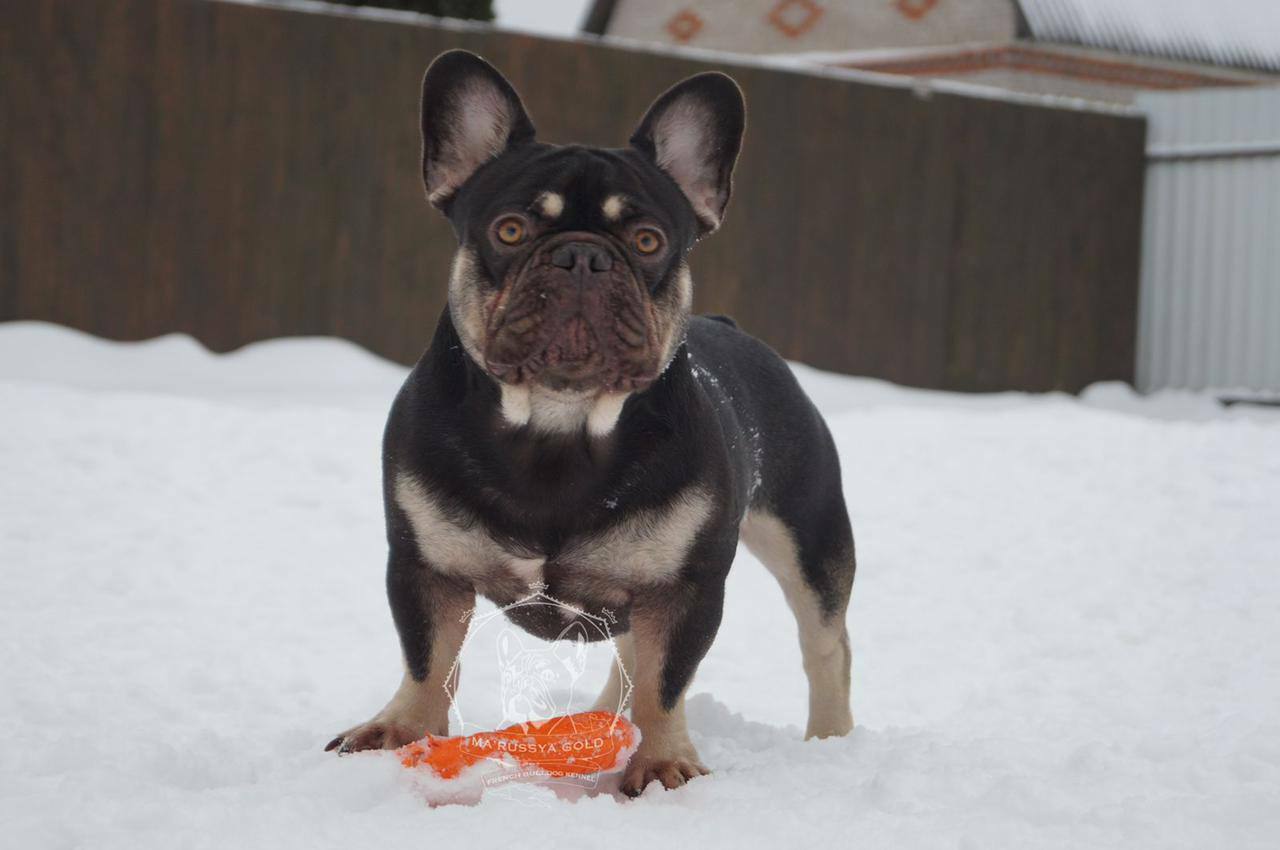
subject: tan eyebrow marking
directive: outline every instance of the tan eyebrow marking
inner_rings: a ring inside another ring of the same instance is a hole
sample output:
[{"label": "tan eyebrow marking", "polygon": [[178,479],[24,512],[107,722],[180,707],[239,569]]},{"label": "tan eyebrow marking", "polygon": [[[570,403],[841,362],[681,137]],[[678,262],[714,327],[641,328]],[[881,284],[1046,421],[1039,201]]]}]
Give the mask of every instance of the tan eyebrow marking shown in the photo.
[{"label": "tan eyebrow marking", "polygon": [[564,197],[556,192],[544,191],[536,198],[535,203],[539,208],[543,216],[549,219],[556,219],[562,214],[564,207]]},{"label": "tan eyebrow marking", "polygon": [[616,222],[620,219],[627,203],[626,196],[615,194],[607,197],[602,205],[602,210],[604,215],[607,220]]}]

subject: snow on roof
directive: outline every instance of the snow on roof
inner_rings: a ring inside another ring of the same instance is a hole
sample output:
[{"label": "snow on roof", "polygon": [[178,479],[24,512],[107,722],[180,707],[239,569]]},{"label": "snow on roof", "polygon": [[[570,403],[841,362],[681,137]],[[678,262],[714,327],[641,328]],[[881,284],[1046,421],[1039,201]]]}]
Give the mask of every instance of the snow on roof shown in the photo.
[{"label": "snow on roof", "polygon": [[1055,41],[1224,65],[1280,71],[1280,0],[1019,0],[1029,26],[1036,40]]}]

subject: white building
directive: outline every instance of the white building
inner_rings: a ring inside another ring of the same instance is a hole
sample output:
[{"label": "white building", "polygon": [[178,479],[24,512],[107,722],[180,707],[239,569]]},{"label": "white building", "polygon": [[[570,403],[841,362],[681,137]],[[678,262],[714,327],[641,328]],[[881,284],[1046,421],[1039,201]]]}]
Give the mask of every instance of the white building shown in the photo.
[{"label": "white building", "polygon": [[796,61],[970,84],[1055,98],[1087,99],[1142,111],[1150,120],[1136,372],[1139,388],[1185,387],[1280,394],[1280,0],[707,0],[596,0],[586,18],[587,31],[628,39],[754,54],[783,54]]}]

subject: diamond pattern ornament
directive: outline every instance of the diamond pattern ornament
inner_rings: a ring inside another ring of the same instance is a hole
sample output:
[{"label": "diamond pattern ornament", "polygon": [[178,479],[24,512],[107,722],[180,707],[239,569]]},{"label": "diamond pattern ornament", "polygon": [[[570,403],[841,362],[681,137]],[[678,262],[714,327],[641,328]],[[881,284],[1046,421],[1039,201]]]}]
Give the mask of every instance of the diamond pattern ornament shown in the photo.
[{"label": "diamond pattern ornament", "polygon": [[811,0],[783,0],[774,6],[767,16],[767,21],[789,38],[797,38],[811,30],[824,13],[823,6]]},{"label": "diamond pattern ornament", "polygon": [[939,0],[895,0],[894,5],[903,16],[913,21],[920,20],[932,11],[938,4]]},{"label": "diamond pattern ornament", "polygon": [[698,14],[690,9],[686,9],[681,11],[668,20],[665,28],[675,41],[679,43],[687,43],[697,36],[704,26],[704,21]]}]

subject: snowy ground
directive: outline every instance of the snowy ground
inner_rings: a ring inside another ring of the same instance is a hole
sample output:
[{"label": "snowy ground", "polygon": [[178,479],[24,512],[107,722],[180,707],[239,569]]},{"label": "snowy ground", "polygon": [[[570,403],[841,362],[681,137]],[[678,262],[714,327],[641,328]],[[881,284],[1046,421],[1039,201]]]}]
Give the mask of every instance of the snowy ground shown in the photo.
[{"label": "snowy ground", "polygon": [[[489,797],[478,807],[427,808],[393,758],[378,753],[339,759],[320,750],[333,733],[379,708],[398,679],[396,642],[383,596],[377,441],[386,407],[404,371],[335,340],[276,341],[217,358],[183,337],[119,346],[42,324],[0,325],[0,726],[0,829],[5,847],[26,848],[620,846],[778,847],[1275,847],[1280,840],[1280,417],[1237,408],[1223,413],[1202,396],[1135,397],[1118,386],[1095,387],[1084,399],[1007,395],[979,398],[917,392],[799,369],[837,433],[861,557],[852,613],[856,731],[845,741],[802,742],[805,694],[793,626],[771,578],[745,553],[732,573],[724,626],[692,689],[691,729],[715,776],[625,803],[606,793],[576,801]],[[491,648],[464,659],[463,693],[494,703]]]}]

